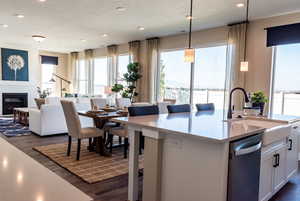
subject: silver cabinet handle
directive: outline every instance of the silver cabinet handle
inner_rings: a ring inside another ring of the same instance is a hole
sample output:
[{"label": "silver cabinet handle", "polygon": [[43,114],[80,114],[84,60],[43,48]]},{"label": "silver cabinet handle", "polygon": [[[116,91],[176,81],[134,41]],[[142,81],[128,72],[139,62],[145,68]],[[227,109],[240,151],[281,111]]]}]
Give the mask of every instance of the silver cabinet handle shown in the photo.
[{"label": "silver cabinet handle", "polygon": [[238,148],[235,150],[235,154],[236,156],[245,155],[256,151],[260,149],[262,145],[262,142],[259,143],[253,146],[246,148]]}]

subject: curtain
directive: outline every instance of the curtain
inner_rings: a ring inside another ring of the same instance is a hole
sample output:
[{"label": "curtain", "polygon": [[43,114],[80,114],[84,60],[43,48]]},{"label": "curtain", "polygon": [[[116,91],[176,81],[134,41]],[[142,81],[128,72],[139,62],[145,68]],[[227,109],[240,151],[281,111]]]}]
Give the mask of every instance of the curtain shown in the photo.
[{"label": "curtain", "polygon": [[84,51],[85,57],[85,66],[86,70],[87,88],[87,92],[90,96],[91,95],[94,93],[94,51],[92,49],[88,49]]},{"label": "curtain", "polygon": [[146,40],[146,64],[145,68],[143,68],[142,72],[143,78],[142,76],[141,89],[141,96],[143,101],[148,101],[152,103],[156,102],[158,98],[159,77],[159,45],[160,39],[158,38],[151,38]]},{"label": "curtain", "polygon": [[[142,70],[142,68],[140,60],[140,41],[132,41],[130,42],[129,43],[129,50],[130,62],[138,62],[140,65],[140,73]],[[137,81],[136,86],[136,91],[138,94],[134,101],[142,101],[141,93],[142,89],[141,87],[142,85],[141,80],[144,78],[141,78],[141,79]]]},{"label": "curtain", "polygon": [[113,86],[116,82],[117,84],[117,69],[118,51],[118,46],[116,45],[109,45],[111,46],[107,46],[107,50],[108,62],[107,60],[108,66],[108,86]]},{"label": "curtain", "polygon": [[[228,109],[229,95],[230,90],[236,87],[240,87],[245,88],[245,72],[240,72],[240,62],[244,60],[245,37],[246,29],[246,23],[241,23],[243,24],[238,24],[230,26],[228,34],[227,55],[226,80],[225,87],[225,92],[224,109]],[[232,106],[233,104],[236,110],[241,110],[243,106],[243,95],[237,92],[233,95]]]},{"label": "curtain", "polygon": [[130,62],[140,62],[140,41],[133,41],[129,42],[129,50]]},{"label": "curtain", "polygon": [[79,59],[79,53],[77,52],[71,52],[70,57],[71,57],[70,62],[70,72],[72,83],[72,85],[70,87],[71,92],[76,93],[78,93],[78,81],[77,81],[79,76],[77,75],[79,74],[78,70],[79,62],[78,57]]}]

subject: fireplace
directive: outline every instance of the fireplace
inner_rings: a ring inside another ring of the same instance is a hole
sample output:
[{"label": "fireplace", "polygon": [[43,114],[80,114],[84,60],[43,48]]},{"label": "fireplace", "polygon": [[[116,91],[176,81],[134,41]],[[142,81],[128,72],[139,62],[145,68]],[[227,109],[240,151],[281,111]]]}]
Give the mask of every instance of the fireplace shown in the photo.
[{"label": "fireplace", "polygon": [[3,115],[6,115],[13,114],[13,109],[19,107],[28,107],[28,94],[26,93],[3,93],[2,96],[2,104],[3,110],[2,110]]}]

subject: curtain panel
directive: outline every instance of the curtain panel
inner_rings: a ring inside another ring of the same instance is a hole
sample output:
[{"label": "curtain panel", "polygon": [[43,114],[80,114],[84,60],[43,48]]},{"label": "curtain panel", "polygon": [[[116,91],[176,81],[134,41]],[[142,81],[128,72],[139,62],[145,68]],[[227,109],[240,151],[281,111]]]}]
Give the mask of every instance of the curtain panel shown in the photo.
[{"label": "curtain panel", "polygon": [[[227,109],[228,107],[229,94],[230,90],[236,87],[240,87],[245,88],[245,73],[240,71],[240,64],[244,59],[245,40],[246,28],[247,25],[244,23],[233,25],[229,27],[227,47],[227,58],[226,77],[224,103],[224,108]],[[243,106],[243,99],[241,95],[236,92],[233,96],[232,105],[234,105],[236,110],[241,110]]]},{"label": "curtain panel", "polygon": [[84,51],[85,59],[86,76],[87,82],[87,88],[86,90],[89,95],[92,95],[94,92],[94,51],[92,49],[88,49]]},{"label": "curtain panel", "polygon": [[[129,52],[130,62],[138,62],[140,65],[140,72],[142,75],[143,67],[141,66],[140,57],[140,48],[141,42],[139,41],[133,41],[129,42]],[[137,97],[136,96],[134,101],[142,101],[141,90],[142,92],[142,83],[143,76],[141,79],[137,81],[136,87],[136,91],[139,95]]]},{"label": "curtain panel", "polygon": [[108,86],[113,86],[116,82],[117,84],[117,70],[118,52],[118,46],[116,45],[109,45],[111,46],[107,46],[107,59],[108,69]]},{"label": "curtain panel", "polygon": [[158,98],[159,78],[159,49],[160,39],[158,38],[151,38],[146,40],[146,65],[143,69],[142,74],[143,76],[141,85],[141,96],[143,99],[143,101],[148,101],[152,103],[156,102]]},{"label": "curtain panel", "polygon": [[79,75],[78,77],[79,73],[78,71],[79,61],[79,53],[77,52],[71,52],[70,55],[70,72],[72,83],[72,85],[70,87],[71,92],[76,93],[78,93],[78,81]]}]

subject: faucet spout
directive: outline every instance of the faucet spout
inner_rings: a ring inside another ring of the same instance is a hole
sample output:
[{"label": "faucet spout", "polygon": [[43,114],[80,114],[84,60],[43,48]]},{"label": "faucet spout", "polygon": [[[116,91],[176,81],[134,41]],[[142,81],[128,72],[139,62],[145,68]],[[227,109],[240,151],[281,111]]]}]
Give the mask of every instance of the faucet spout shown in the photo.
[{"label": "faucet spout", "polygon": [[248,103],[249,101],[249,99],[245,90],[246,89],[244,89],[240,87],[235,87],[237,88],[232,89],[230,93],[229,102],[227,117],[229,119],[233,118],[232,117],[232,96],[234,91],[238,90],[242,91],[244,95],[245,101],[246,102]]}]

